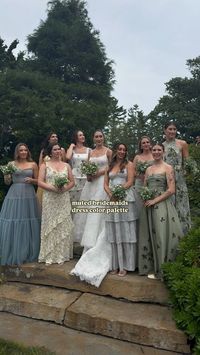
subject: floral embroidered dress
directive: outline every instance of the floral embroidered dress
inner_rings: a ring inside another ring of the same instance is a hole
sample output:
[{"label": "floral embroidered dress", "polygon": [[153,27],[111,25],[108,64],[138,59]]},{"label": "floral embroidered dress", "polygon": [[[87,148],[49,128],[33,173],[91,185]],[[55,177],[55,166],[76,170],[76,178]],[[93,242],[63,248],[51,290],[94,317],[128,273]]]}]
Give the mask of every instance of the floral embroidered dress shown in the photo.
[{"label": "floral embroidered dress", "polygon": [[[160,276],[162,263],[172,261],[175,259],[177,252],[177,248],[179,241],[183,235],[181,225],[174,205],[171,198],[169,198],[151,207],[143,207],[141,213],[139,224],[139,242],[138,267],[140,275],[145,275],[152,272]],[[155,196],[163,193],[167,187],[166,173],[162,174],[154,174],[147,177],[147,185],[149,189],[155,191]]]},{"label": "floral embroidered dress", "polygon": [[184,176],[183,165],[182,152],[180,148],[176,145],[176,141],[175,140],[167,142],[167,140],[163,143],[165,147],[165,153],[164,160],[169,164],[173,166],[175,174],[176,189],[175,198],[175,205],[182,227],[184,235],[187,233],[191,226],[190,211],[188,192]]},{"label": "floral embroidered dress", "polygon": [[[68,191],[62,193],[58,193],[50,191],[44,190],[43,194],[42,211],[41,241],[41,245],[39,257],[39,262],[44,262],[47,264],[58,263],[60,264],[73,258],[73,240],[72,236],[73,224],[71,217],[71,206],[70,199]],[[54,185],[55,176],[59,175],[63,177],[68,177],[67,165],[62,172],[58,172],[54,170],[49,166],[47,161],[46,166],[46,182]]]}]

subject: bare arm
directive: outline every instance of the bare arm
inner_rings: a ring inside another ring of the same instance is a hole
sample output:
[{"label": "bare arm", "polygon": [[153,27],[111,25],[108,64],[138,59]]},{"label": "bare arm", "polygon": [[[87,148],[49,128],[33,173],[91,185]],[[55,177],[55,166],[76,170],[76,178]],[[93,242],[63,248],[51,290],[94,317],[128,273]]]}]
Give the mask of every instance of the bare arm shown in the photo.
[{"label": "bare arm", "polygon": [[64,148],[61,148],[61,159],[64,163],[66,160],[66,153]]},{"label": "bare arm", "polygon": [[67,160],[71,160],[73,153],[73,149],[75,148],[75,144],[73,142],[69,147],[66,153],[66,158]]},{"label": "bare arm", "polygon": [[43,162],[43,150],[41,150],[39,158],[39,168]]},{"label": "bare arm", "polygon": [[133,165],[133,163],[129,161],[127,165],[127,182],[122,186],[126,189],[130,188],[133,184],[134,180]]},{"label": "bare arm", "polygon": [[39,171],[38,182],[38,186],[39,186],[44,189],[48,191],[58,192],[58,189],[54,186],[50,184],[45,182],[46,178],[46,167],[45,163],[43,163],[40,168]]},{"label": "bare arm", "polygon": [[184,141],[183,140],[181,146],[182,144],[182,151],[183,157],[184,159],[189,157],[189,153],[188,144]]},{"label": "bare arm", "polygon": [[34,161],[32,165],[33,171],[33,177],[27,177],[24,179],[26,183],[33,184],[37,185],[38,183],[38,167],[36,163]]},{"label": "bare arm", "polygon": [[71,168],[69,164],[67,163],[66,162],[68,170],[68,175],[69,183],[64,185],[63,189],[61,190],[66,191],[67,191],[71,189],[74,185],[75,183]]},{"label": "bare arm", "polygon": [[138,159],[138,155],[136,155],[133,160],[133,172],[134,178],[135,178],[137,174],[136,171],[136,166]]},{"label": "bare arm", "polygon": [[109,186],[109,182],[108,167],[107,169],[104,176],[104,189],[110,198],[112,197],[112,193]]}]

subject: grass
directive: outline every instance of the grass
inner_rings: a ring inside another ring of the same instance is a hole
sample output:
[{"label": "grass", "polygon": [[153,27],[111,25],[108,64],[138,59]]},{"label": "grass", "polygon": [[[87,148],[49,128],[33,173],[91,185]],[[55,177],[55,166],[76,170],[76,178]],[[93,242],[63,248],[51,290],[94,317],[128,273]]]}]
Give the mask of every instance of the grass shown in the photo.
[{"label": "grass", "polygon": [[49,351],[43,347],[26,347],[20,344],[13,342],[1,339],[0,340],[0,355],[55,355],[55,353]]}]

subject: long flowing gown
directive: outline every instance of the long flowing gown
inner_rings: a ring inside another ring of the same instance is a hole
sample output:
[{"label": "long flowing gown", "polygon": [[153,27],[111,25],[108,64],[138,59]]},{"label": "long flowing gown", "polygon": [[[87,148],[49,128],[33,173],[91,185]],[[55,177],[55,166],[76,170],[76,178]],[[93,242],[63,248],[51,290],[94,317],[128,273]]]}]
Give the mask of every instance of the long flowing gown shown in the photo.
[{"label": "long flowing gown", "polygon": [[[134,271],[137,263],[136,259],[137,237],[138,204],[136,203],[135,192],[132,186],[126,190],[127,194],[125,198],[126,206],[121,206],[122,212],[114,213],[110,213],[107,215],[105,225],[106,237],[108,241],[111,245],[112,251],[112,270],[120,269],[121,270]],[[127,170],[126,167],[123,171],[116,173],[109,172],[110,183],[109,184],[111,189],[117,185],[123,185],[127,180]],[[116,208],[120,209],[120,205],[116,203]],[[122,211],[126,209],[126,212]]]},{"label": "long flowing gown", "polygon": [[81,171],[81,163],[88,160],[89,148],[86,148],[86,152],[84,153],[77,153],[73,151],[72,160],[71,158],[72,169],[72,173],[74,177],[75,182],[75,186],[70,190],[70,198],[72,202],[75,201],[79,201],[82,190],[86,182],[86,175],[82,174]]},{"label": "long flowing gown", "polygon": [[13,184],[11,185],[3,203],[0,215],[0,265],[18,265],[29,262],[37,261],[40,243],[40,212],[38,203],[34,188],[32,184],[26,183],[24,182],[24,178],[33,176],[33,168],[23,169],[24,170],[19,169],[14,173],[12,175]]},{"label": "long flowing gown", "polygon": [[[72,238],[73,223],[71,217],[71,206],[70,199],[68,191],[62,193],[58,193],[50,191],[44,190],[43,194],[42,211],[41,239],[41,245],[39,257],[39,262],[44,262],[47,264],[57,263],[60,264],[73,258],[73,236]],[[46,182],[53,185],[55,180],[55,176],[59,175],[63,177],[68,177],[68,170],[66,166],[62,172],[58,172],[54,170],[49,166],[47,161],[46,166]]]},{"label": "long flowing gown", "polygon": [[[108,197],[104,189],[104,176],[101,176],[91,182],[86,182],[86,183],[82,192],[80,200],[89,202],[89,206],[83,206],[88,208],[87,213],[80,213],[76,214],[76,218],[79,215],[77,219],[78,224],[75,224],[76,233],[83,237],[81,243],[85,248],[85,251],[71,272],[72,275],[77,275],[83,282],[83,280],[97,287],[99,287],[103,279],[111,268],[111,244],[106,240],[105,229],[105,212],[91,212],[91,210],[105,210],[106,206],[103,202],[108,201]],[[90,158],[90,161],[95,162],[100,170],[108,165],[107,154],[102,155],[104,156]]]},{"label": "long flowing gown", "polygon": [[[183,235],[181,225],[174,205],[170,197],[165,200],[158,203],[150,207],[143,207],[142,210],[139,222],[139,240],[138,263],[139,274],[146,275],[151,272],[152,272],[160,276],[162,263],[172,261],[175,259],[177,252],[177,248],[179,241]],[[167,184],[166,174],[154,174],[147,177],[147,185],[150,190],[155,191],[155,196],[163,193],[167,188]]]},{"label": "long flowing gown", "polygon": [[[82,246],[86,249],[88,249],[95,246],[97,239],[101,232],[104,226],[105,214],[100,212],[94,212],[104,208],[103,201],[108,200],[107,194],[104,190],[104,176],[102,175],[95,179],[91,182],[86,182],[81,194],[80,199],[80,204],[76,207],[83,212],[75,213],[74,222],[75,226],[74,231],[74,240],[80,242]],[[104,155],[97,157],[91,157],[89,161],[97,163],[98,169],[104,169],[108,164],[108,160],[106,152]]]},{"label": "long flowing gown", "polygon": [[184,235],[187,233],[191,226],[190,210],[188,192],[184,176],[182,152],[180,148],[176,145],[176,141],[174,140],[168,142],[166,141],[163,143],[165,147],[165,151],[164,160],[169,164],[173,166],[175,174],[176,189],[175,196],[175,205],[182,227]]}]

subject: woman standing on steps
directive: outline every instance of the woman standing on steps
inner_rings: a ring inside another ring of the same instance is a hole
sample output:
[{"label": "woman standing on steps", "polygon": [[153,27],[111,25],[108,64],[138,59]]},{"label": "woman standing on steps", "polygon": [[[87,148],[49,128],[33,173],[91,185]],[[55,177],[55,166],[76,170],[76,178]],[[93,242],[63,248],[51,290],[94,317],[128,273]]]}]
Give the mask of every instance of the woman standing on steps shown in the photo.
[{"label": "woman standing on steps", "polygon": [[12,184],[4,200],[0,215],[0,265],[19,265],[25,263],[37,261],[40,243],[40,212],[38,202],[33,185],[37,184],[38,172],[38,168],[36,163],[32,161],[31,155],[27,145],[23,143],[19,143],[15,148],[14,159],[11,163],[16,171],[9,175],[5,175],[4,179],[7,184],[13,183]]},{"label": "woman standing on steps", "polygon": [[171,197],[175,192],[175,182],[173,168],[168,164],[163,161],[164,147],[162,144],[157,144],[152,147],[152,153],[154,161],[152,166],[147,169],[145,175],[145,184],[148,189],[148,195],[144,202],[139,221],[139,243],[138,262],[139,274],[142,275],[153,274],[149,277],[161,276],[161,265],[165,262],[173,261],[175,259],[177,252],[177,248],[179,241],[183,235],[177,212],[171,199]]},{"label": "woman standing on steps", "polygon": [[191,226],[190,211],[188,192],[185,180],[184,173],[184,163],[187,159],[189,157],[188,146],[184,140],[176,139],[177,130],[176,126],[174,122],[170,121],[165,126],[164,132],[166,139],[164,143],[165,149],[164,160],[174,168],[175,176],[176,187],[175,192],[175,205],[182,227],[184,235],[187,233]]},{"label": "woman standing on steps", "polygon": [[[108,198],[104,190],[104,176],[106,168],[108,164],[111,159],[112,151],[104,145],[104,133],[100,130],[96,130],[94,133],[93,140],[96,147],[89,153],[89,161],[95,163],[97,166],[97,172],[91,177],[92,181],[87,181],[82,191],[80,199],[82,201],[97,201],[97,203]],[[105,217],[103,213],[88,212],[84,213],[76,213],[74,220],[75,227],[74,234],[74,240],[80,242],[83,247],[84,245],[84,251],[94,246],[95,246],[98,237],[104,225]],[[89,208],[95,210],[96,205],[90,205]]]},{"label": "woman standing on steps", "polygon": [[[84,252],[72,271],[71,274],[77,276],[81,279],[97,287],[99,287],[103,279],[110,269],[111,253],[111,249],[110,245],[105,238],[105,213],[101,212],[92,212],[84,213],[76,214],[76,219],[79,214],[78,224],[74,218],[75,224],[75,231],[78,231],[82,237],[81,243],[84,247]],[[92,205],[89,206],[90,209],[103,208],[105,209],[105,205],[101,206],[101,201],[108,200],[107,194],[104,190],[104,175],[107,167],[111,159],[112,151],[105,146],[104,145],[104,133],[100,130],[96,130],[93,137],[95,146],[95,149],[91,151],[89,161],[96,163],[98,168],[97,173],[92,178],[91,182],[87,181],[83,189],[80,199],[84,201],[94,201]]]},{"label": "woman standing on steps", "polygon": [[141,189],[144,183],[144,178],[145,172],[148,166],[152,165],[153,161],[153,157],[151,152],[151,148],[152,144],[150,138],[147,136],[142,136],[140,140],[138,145],[139,147],[139,154],[137,154],[134,158],[133,162],[133,166],[135,182],[135,188],[138,193]]},{"label": "woman standing on steps", "polygon": [[66,154],[66,159],[71,162],[73,177],[74,175],[75,184],[74,188],[70,190],[70,195],[71,201],[79,201],[81,193],[86,181],[86,176],[82,174],[81,170],[81,166],[82,162],[87,161],[88,159],[90,149],[89,148],[85,146],[85,137],[84,133],[80,130],[78,130],[74,132],[73,138],[73,142],[69,147]]},{"label": "woman standing on steps", "polygon": [[[54,132],[53,131],[49,133],[42,144],[42,149],[40,153],[39,160],[39,167],[44,163],[50,160],[50,158],[48,155],[48,149],[49,145],[56,144],[58,143],[58,135]],[[40,187],[38,187],[37,191],[37,195],[40,205],[42,205],[42,203],[43,189]],[[61,148],[61,160],[64,161],[65,161],[65,152],[64,148]]]},{"label": "woman standing on steps", "polygon": [[[56,263],[61,264],[73,258],[73,243],[72,234],[73,224],[71,218],[71,206],[69,194],[69,190],[74,186],[74,179],[69,164],[61,161],[61,148],[59,144],[53,144],[48,147],[47,152],[50,160],[42,164],[39,172],[38,185],[44,189],[43,197],[42,210],[41,242],[39,258],[39,262],[44,262],[48,264]],[[58,179],[63,181],[63,184],[60,186],[55,183]]]},{"label": "woman standing on steps", "polygon": [[[106,174],[105,173],[104,187],[111,201],[115,201],[112,191],[112,189],[119,185],[125,190],[126,197],[122,200],[127,201],[126,212],[111,213],[106,216],[105,228],[106,240],[110,243],[112,251],[112,260],[111,264],[112,274],[117,274],[120,276],[125,276],[128,271],[134,271],[136,266],[136,245],[137,239],[136,232],[137,228],[136,224],[138,217],[138,207],[136,203],[135,195],[133,187],[133,163],[127,160],[127,146],[122,143],[118,143],[115,147],[112,159]],[[116,207],[119,207],[118,201],[116,201]]]}]

